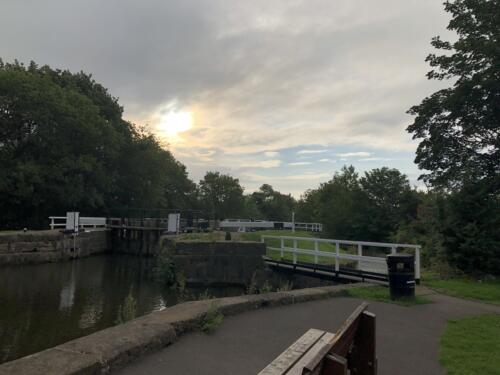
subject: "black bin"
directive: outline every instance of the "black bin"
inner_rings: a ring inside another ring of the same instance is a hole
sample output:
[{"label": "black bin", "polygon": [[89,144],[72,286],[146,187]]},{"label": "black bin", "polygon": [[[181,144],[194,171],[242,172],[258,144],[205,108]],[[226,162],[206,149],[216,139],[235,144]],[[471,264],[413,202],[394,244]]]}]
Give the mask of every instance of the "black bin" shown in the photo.
[{"label": "black bin", "polygon": [[413,298],[415,295],[415,269],[414,256],[407,254],[392,254],[387,256],[387,261],[389,281],[391,299],[393,300],[405,297]]}]

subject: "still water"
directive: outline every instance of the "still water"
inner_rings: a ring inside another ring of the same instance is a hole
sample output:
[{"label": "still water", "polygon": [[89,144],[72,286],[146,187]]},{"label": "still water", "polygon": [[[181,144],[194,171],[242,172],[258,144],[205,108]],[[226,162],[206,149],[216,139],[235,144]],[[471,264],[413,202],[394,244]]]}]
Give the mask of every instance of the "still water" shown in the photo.
[{"label": "still water", "polygon": [[[136,302],[135,315],[138,316],[176,304],[179,299],[175,291],[158,283],[153,276],[154,259],[122,255],[101,255],[68,262],[37,265],[4,267],[0,268],[0,363],[15,359],[91,333],[104,328],[117,324],[122,310],[132,296]],[[218,297],[243,294],[242,288],[211,288],[207,291],[210,295]],[[188,294],[193,298],[207,292],[203,289],[188,289]]]}]

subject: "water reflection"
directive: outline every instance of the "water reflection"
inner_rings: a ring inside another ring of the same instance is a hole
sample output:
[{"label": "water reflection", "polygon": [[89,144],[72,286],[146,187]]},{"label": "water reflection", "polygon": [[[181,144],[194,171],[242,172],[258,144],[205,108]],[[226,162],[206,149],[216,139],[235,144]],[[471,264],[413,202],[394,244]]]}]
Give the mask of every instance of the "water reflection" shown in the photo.
[{"label": "water reflection", "polygon": [[[152,273],[154,259],[129,256],[116,256],[107,255],[92,257],[71,262],[26,266],[5,267],[0,269],[0,363],[36,352],[113,325],[124,315],[123,309],[131,310],[130,303],[134,301],[134,315],[139,316],[154,310],[159,310],[177,303],[179,298],[173,290],[165,288],[154,280]],[[210,289],[210,294],[215,296],[236,295],[243,293],[241,288],[225,288],[223,289]],[[204,290],[188,290],[187,295],[194,296],[200,295]]]}]

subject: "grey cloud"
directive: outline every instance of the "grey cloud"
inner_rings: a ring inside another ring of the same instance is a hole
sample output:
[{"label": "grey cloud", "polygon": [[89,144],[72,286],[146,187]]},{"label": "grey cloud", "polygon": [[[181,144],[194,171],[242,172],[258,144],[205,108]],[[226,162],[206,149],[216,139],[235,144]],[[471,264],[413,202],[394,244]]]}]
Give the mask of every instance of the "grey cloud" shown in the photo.
[{"label": "grey cloud", "polygon": [[163,106],[174,101],[184,108],[199,107],[202,118],[195,118],[195,127],[182,135],[185,143],[170,146],[196,176],[209,168],[227,168],[235,164],[234,155],[288,148],[340,144],[385,149],[412,150],[416,147],[404,130],[411,118],[404,111],[440,86],[426,81],[424,75],[428,68],[423,60],[430,50],[429,41],[432,36],[443,33],[448,20],[440,3],[433,0],[410,1],[386,0],[371,2],[364,0],[265,0],[243,1],[215,0],[106,0],[2,0],[0,19],[0,56],[5,60],[35,61],[55,67],[88,71],[114,95],[119,97],[128,118],[136,122],[154,124],[154,114]]}]

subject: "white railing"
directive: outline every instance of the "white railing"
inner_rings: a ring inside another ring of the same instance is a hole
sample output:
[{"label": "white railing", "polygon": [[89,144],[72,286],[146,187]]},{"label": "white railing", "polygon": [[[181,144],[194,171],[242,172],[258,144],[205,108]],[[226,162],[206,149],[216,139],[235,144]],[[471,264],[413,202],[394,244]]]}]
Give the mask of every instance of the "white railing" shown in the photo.
[{"label": "white railing", "polygon": [[[357,268],[364,271],[382,273],[387,274],[386,252],[383,252],[383,256],[371,256],[363,255],[363,247],[381,248],[390,250],[390,254],[397,254],[399,249],[408,249],[414,252],[415,262],[415,279],[420,280],[421,273],[420,262],[420,256],[421,246],[417,245],[409,244],[383,243],[375,242],[340,240],[303,237],[283,236],[276,236],[262,235],[261,240],[264,244],[266,239],[273,239],[281,241],[279,247],[266,246],[268,250],[280,251],[280,256],[283,260],[285,253],[291,253],[294,265],[297,263],[297,255],[311,255],[314,259],[313,264],[319,264],[319,257],[334,259],[335,263],[335,271],[339,271],[341,260],[353,261],[357,262]],[[342,251],[341,247],[346,245],[355,247],[356,254],[350,254]],[[320,244],[328,244],[332,245],[332,251],[320,250]],[[303,248],[303,242],[312,243],[314,248]],[[285,241],[292,243],[292,247],[285,246]],[[300,240],[302,247],[297,246]]]},{"label": "white railing", "polygon": [[[323,230],[323,225],[320,223],[310,223],[294,222],[295,230],[299,230],[315,232],[322,232]],[[292,226],[293,228],[293,224],[292,222]]]},{"label": "white railing", "polygon": [[[106,228],[106,218],[100,217],[79,217],[79,228]],[[67,216],[49,216],[50,224],[50,229],[62,228],[66,228],[66,222]]]},{"label": "white railing", "polygon": [[295,225],[295,230],[300,230],[316,232],[321,232],[323,229],[323,225],[320,223],[311,223],[278,221],[257,220],[241,219],[225,219],[218,224],[221,229],[230,228],[237,228],[241,231],[246,231],[246,229],[252,229],[256,230],[261,229],[287,229],[292,230]]}]

